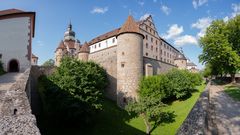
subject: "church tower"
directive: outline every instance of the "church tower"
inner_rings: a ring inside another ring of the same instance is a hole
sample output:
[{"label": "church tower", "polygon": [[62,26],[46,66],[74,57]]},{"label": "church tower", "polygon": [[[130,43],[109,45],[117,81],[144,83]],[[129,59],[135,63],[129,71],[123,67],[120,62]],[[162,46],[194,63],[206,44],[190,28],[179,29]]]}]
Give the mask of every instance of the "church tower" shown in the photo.
[{"label": "church tower", "polygon": [[144,36],[140,33],[140,30],[137,24],[134,20],[132,16],[128,16],[127,20],[121,28],[118,34],[117,38],[118,42],[117,49],[117,102],[119,106],[123,107],[127,104],[128,100],[137,98],[137,94],[138,86],[140,79],[143,74],[143,40]]},{"label": "church tower", "polygon": [[84,45],[81,46],[78,56],[79,60],[88,61],[89,52],[90,52],[89,46],[87,42],[85,42]]}]

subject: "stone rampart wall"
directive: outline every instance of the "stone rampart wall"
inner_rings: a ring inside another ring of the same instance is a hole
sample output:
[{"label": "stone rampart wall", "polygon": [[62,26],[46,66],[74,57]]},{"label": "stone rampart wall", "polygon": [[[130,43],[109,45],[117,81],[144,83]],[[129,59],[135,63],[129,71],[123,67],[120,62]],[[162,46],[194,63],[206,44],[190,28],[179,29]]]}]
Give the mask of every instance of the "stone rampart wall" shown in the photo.
[{"label": "stone rampart wall", "polygon": [[9,90],[4,91],[0,91],[2,92],[0,102],[2,103],[0,115],[0,135],[10,134],[13,135],[40,135],[40,132],[37,126],[35,117],[32,113],[28,98],[26,92],[29,91],[30,87],[29,74],[30,76],[30,69],[27,69],[20,77],[12,86]]}]

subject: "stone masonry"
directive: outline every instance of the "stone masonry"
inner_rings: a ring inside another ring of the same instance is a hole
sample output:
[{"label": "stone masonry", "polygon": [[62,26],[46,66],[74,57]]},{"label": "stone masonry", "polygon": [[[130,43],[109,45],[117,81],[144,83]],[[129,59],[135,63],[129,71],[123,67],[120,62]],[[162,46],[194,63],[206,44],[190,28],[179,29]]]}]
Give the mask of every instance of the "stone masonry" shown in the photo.
[{"label": "stone masonry", "polygon": [[[31,109],[28,98],[27,97],[26,90],[30,88],[28,82],[30,71],[30,69],[28,69],[23,73],[21,73],[18,79],[12,85],[9,89],[1,90],[0,91],[0,98],[1,96],[0,103],[0,135],[40,135],[40,132],[36,124],[36,120],[35,116],[31,113]],[[4,85],[3,83],[0,85]]]}]

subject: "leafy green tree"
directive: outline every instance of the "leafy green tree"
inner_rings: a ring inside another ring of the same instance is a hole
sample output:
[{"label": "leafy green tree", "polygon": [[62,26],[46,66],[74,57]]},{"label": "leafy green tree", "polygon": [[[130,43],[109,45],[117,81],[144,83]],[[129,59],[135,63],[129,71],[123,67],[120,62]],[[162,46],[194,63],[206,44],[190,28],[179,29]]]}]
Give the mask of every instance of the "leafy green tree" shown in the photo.
[{"label": "leafy green tree", "polygon": [[106,87],[107,83],[106,73],[104,69],[97,64],[93,62],[86,62],[80,61],[76,59],[65,57],[61,62],[61,64],[53,74],[47,78],[43,84],[45,85],[44,98],[46,109],[51,116],[56,117],[56,119],[60,118],[65,121],[84,122],[88,123],[92,121],[92,116],[98,111],[102,109],[102,102],[104,88]]},{"label": "leafy green tree", "polygon": [[155,122],[153,123],[156,124],[160,122],[163,117],[166,113],[162,112],[162,107],[166,106],[159,99],[154,96],[143,96],[138,99],[140,100],[136,102],[136,101],[131,102],[126,106],[126,110],[130,112],[132,112],[143,117],[145,126],[146,126],[146,134],[149,135],[150,135],[151,131],[152,131],[152,127],[151,122]]},{"label": "leafy green tree", "polygon": [[235,80],[234,76],[237,70],[239,69],[240,65],[240,58],[237,52],[233,47],[231,42],[229,41],[228,36],[229,38],[229,33],[227,28],[227,24],[222,20],[215,20],[217,21],[213,21],[211,25],[207,28],[205,36],[200,39],[200,46],[202,47],[203,51],[201,55],[199,57],[200,62],[204,63],[208,63],[211,65],[212,71],[217,71],[217,74],[221,74],[220,75],[229,73],[232,77],[232,80]]},{"label": "leafy green tree", "polygon": [[240,35],[240,15],[237,15],[237,16],[231,19],[227,22],[227,27],[228,37],[228,41],[230,42],[233,49],[233,50],[237,51],[238,55],[240,55],[240,37],[239,39]]},{"label": "leafy green tree", "polygon": [[47,61],[43,63],[43,66],[54,66],[55,61],[52,59],[51,59],[47,60]]}]

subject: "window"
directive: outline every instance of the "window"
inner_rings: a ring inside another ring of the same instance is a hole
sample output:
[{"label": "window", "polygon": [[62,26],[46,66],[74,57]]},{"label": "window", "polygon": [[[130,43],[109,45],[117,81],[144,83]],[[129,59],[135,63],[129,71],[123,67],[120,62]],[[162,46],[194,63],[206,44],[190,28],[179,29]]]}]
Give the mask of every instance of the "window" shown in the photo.
[{"label": "window", "polygon": [[164,48],[166,48],[166,44],[164,44]]},{"label": "window", "polygon": [[151,42],[153,42],[153,38],[151,36]]},{"label": "window", "polygon": [[146,43],[146,48],[148,48],[148,43]]},{"label": "window", "polygon": [[156,55],[156,60],[158,58]]},{"label": "window", "polygon": [[113,38],[112,41],[112,43],[115,43],[115,38]]},{"label": "window", "polygon": [[2,54],[0,54],[0,59],[2,59]]},{"label": "window", "polygon": [[146,56],[148,56],[148,53],[146,53]]},{"label": "window", "polygon": [[101,43],[99,43],[99,47],[101,47]]},{"label": "window", "polygon": [[124,52],[122,52],[123,57],[124,56]]},{"label": "window", "polygon": [[156,39],[156,44],[157,46],[158,42]]},{"label": "window", "polygon": [[96,45],[94,46],[95,48],[96,50]]},{"label": "window", "polygon": [[156,48],[156,52],[158,52],[158,48]]},{"label": "window", "polygon": [[164,56],[166,56],[166,52],[164,50]]},{"label": "window", "polygon": [[152,30],[150,28],[150,33],[152,33]]},{"label": "window", "polygon": [[147,24],[145,28],[146,28],[146,31],[148,31],[148,29]]},{"label": "window", "polygon": [[125,62],[121,62],[121,67],[123,68],[125,66]]},{"label": "window", "polygon": [[146,35],[146,40],[148,40],[148,35]]},{"label": "window", "polygon": [[153,46],[151,46],[151,50],[153,50]]},{"label": "window", "polygon": [[108,41],[106,39],[106,45],[108,45]]}]

